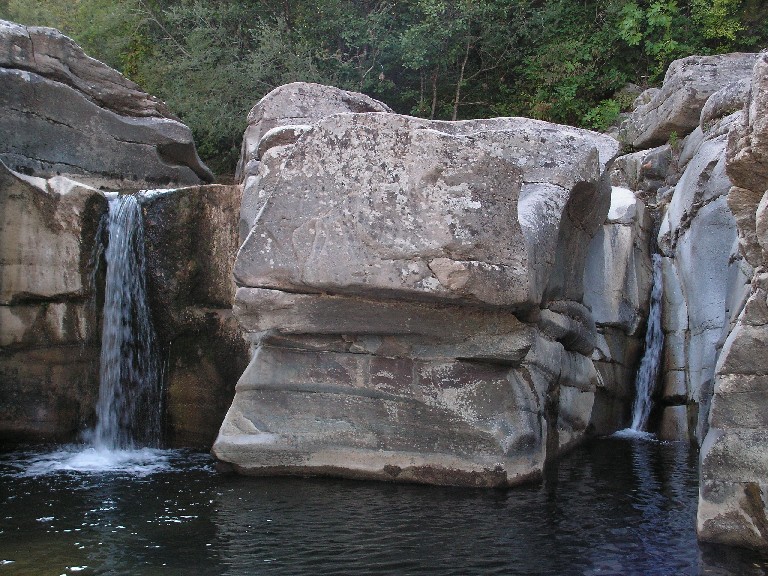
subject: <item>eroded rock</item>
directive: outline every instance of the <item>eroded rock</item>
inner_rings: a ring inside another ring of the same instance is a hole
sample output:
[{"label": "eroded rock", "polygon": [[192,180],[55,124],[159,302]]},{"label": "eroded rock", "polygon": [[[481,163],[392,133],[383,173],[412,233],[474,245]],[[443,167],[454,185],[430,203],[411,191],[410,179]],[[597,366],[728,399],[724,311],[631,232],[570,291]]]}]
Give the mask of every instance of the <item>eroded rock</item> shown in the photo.
[{"label": "eroded rock", "polygon": [[690,56],[673,62],[668,68],[661,90],[642,94],[635,110],[622,126],[622,139],[635,148],[648,148],[661,145],[667,142],[673,132],[679,138],[686,136],[700,123],[702,110],[709,97],[730,84],[750,77],[757,55],[750,53],[733,53],[708,56]]},{"label": "eroded rock", "polygon": [[606,220],[591,242],[585,265],[584,282],[584,302],[591,310],[597,329],[596,347],[591,357],[601,375],[597,392],[597,405],[602,408],[595,411],[595,426],[598,433],[606,434],[618,427],[626,420],[626,412],[633,395],[632,383],[642,349],[644,334],[644,321],[647,317],[652,276],[650,253],[651,218],[644,203],[632,190],[615,186],[612,191],[610,209]]},{"label": "eroded rock", "polygon": [[768,456],[768,362],[765,351],[768,340],[768,314],[765,247],[765,190],[768,186],[765,158],[768,151],[768,126],[762,113],[768,105],[768,86],[766,79],[768,56],[761,53],[754,67],[749,101],[730,132],[727,149],[727,172],[735,185],[729,193],[728,201],[738,225],[740,252],[754,269],[747,286],[746,302],[736,309],[740,312],[725,340],[716,366],[708,432],[701,449],[701,485],[697,529],[702,540],[768,551],[768,508],[766,504],[766,464]]},{"label": "eroded rock", "polygon": [[100,328],[98,307],[95,302],[92,257],[98,224],[107,207],[105,198],[97,190],[61,177],[46,180],[13,173],[0,162],[0,383],[0,441],[14,442],[26,440],[71,439],[91,418],[98,390]]},{"label": "eroded rock", "polygon": [[[610,199],[606,169],[619,148],[616,140],[594,133],[521,118],[438,122],[357,109],[345,113],[308,115],[266,132],[252,149],[258,158],[244,157],[247,165],[240,233],[248,232],[235,263],[235,313],[251,339],[255,350],[214,446],[214,455],[244,474],[325,474],[398,481],[487,486],[516,484],[540,474],[545,461],[583,439],[591,423],[598,374],[590,357],[596,341],[593,314],[581,302],[583,265],[589,241],[606,216]],[[277,91],[278,99],[300,98],[304,88],[292,84]],[[250,132],[267,127],[259,120]]]},{"label": "eroded rock", "polygon": [[166,362],[166,442],[173,446],[191,446],[209,449],[234,395],[234,384],[248,363],[248,344],[243,338],[231,309],[235,288],[232,278],[232,268],[238,245],[237,224],[241,193],[240,186],[207,185],[186,188],[145,192],[141,201],[143,213],[148,296],[154,322]]}]

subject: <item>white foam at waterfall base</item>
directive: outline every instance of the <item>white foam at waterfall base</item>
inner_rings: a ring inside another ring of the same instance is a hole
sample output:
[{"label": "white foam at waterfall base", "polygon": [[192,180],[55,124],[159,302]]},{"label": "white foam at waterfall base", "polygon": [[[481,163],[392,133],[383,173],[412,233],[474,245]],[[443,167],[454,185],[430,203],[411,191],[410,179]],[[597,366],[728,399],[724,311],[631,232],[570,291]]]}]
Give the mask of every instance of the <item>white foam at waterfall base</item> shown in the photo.
[{"label": "white foam at waterfall base", "polygon": [[170,460],[175,451],[151,448],[129,449],[124,450],[99,447],[76,445],[68,445],[47,453],[31,455],[23,464],[22,476],[37,476],[64,472],[87,473],[124,473],[137,476],[142,476],[170,470],[171,466]]},{"label": "white foam at waterfall base", "polygon": [[651,441],[656,441],[657,437],[653,433],[637,430],[631,428],[627,428],[616,432],[611,436],[615,438],[630,439],[644,440]]}]

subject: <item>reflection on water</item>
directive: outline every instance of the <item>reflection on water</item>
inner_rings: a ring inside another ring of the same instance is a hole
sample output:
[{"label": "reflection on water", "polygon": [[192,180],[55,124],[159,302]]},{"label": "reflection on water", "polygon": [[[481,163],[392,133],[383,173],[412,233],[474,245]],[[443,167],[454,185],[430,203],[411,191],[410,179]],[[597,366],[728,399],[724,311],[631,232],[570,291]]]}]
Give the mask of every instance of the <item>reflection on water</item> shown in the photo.
[{"label": "reflection on water", "polygon": [[217,474],[208,456],[180,451],[158,451],[155,456],[163,465],[152,473],[133,469],[96,473],[66,471],[30,474],[30,469],[41,461],[41,453],[15,453],[0,455],[0,574],[202,574],[206,575],[291,574],[448,574],[667,575],[671,574],[752,575],[768,573],[768,562],[744,552],[699,547],[695,540],[695,512],[697,492],[696,454],[685,445],[627,438],[609,438],[578,449],[549,471],[543,484],[509,490],[481,490],[328,480],[242,478]]}]

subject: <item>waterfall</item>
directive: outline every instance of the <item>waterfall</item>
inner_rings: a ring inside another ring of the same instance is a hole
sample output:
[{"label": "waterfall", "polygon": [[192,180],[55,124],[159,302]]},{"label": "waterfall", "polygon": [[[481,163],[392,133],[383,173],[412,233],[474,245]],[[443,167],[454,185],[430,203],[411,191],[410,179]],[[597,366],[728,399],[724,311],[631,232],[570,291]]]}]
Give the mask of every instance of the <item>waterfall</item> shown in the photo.
[{"label": "waterfall", "polygon": [[643,431],[646,427],[652,404],[652,398],[659,371],[664,338],[661,322],[662,318],[662,296],[663,292],[662,269],[662,257],[658,254],[653,254],[653,279],[649,314],[645,340],[645,350],[636,377],[636,396],[633,404],[631,429],[637,431]]},{"label": "waterfall", "polygon": [[143,226],[140,204],[136,195],[116,195],[109,200],[108,228],[108,244],[105,251],[106,273],[101,349],[99,399],[96,407],[97,423],[91,439],[93,447],[105,449],[128,449],[140,446],[155,446],[159,445],[162,405],[161,383],[155,334],[151,322],[146,291]]}]

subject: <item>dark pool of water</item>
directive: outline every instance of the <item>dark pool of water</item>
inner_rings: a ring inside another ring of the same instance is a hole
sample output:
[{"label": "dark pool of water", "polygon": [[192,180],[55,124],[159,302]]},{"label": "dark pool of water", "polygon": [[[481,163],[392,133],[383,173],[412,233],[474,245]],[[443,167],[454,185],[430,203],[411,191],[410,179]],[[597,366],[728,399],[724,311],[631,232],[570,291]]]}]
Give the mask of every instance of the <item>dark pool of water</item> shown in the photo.
[{"label": "dark pool of water", "polygon": [[182,452],[165,453],[166,463],[153,471],[83,473],[66,471],[28,474],[39,458],[38,452],[0,454],[0,574],[253,575],[351,574],[658,575],[697,574],[726,575],[768,574],[768,561],[737,550],[699,547],[695,538],[697,479],[696,454],[685,445],[614,438],[596,441],[571,453],[538,485],[506,490],[479,490],[316,479],[255,479],[217,474],[208,456]]}]

